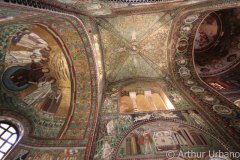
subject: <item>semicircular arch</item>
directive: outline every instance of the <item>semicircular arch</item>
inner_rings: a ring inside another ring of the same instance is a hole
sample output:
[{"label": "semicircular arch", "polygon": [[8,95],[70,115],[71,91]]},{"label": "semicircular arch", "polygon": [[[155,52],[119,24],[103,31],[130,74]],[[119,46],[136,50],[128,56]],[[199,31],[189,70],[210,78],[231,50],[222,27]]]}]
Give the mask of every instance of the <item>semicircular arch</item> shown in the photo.
[{"label": "semicircular arch", "polygon": [[[196,72],[194,61],[194,56],[193,52],[194,48],[194,43],[196,32],[199,26],[206,16],[210,14],[218,6],[208,7],[207,11],[202,12],[198,10],[189,9],[179,16],[175,21],[172,29],[171,42],[169,48],[171,48],[169,51],[169,59],[171,74],[178,87],[192,102],[197,110],[204,115],[206,115],[206,118],[213,124],[211,125],[217,126],[219,135],[223,135],[224,137],[228,137],[230,140],[233,145],[232,149],[239,148],[239,128],[235,125],[239,120],[238,116],[239,114],[239,109],[230,102],[223,96],[212,89],[204,82],[200,78]],[[229,144],[229,142],[225,142]]]},{"label": "semicircular arch", "polygon": [[[65,59],[65,62],[61,63],[56,63],[60,65],[50,68],[57,69],[62,65],[66,65],[70,73],[63,73],[71,84],[67,94],[71,95],[69,99],[69,104],[66,104],[67,109],[60,111],[65,116],[47,116],[50,114],[39,114],[39,110],[36,108],[28,107],[21,103],[17,107],[13,107],[14,105],[9,104],[18,103],[8,96],[16,94],[15,91],[11,91],[7,90],[1,98],[1,103],[5,103],[0,107],[7,106],[4,110],[10,110],[26,114],[27,116],[35,126],[31,132],[30,136],[23,143],[30,146],[57,146],[67,146],[82,147],[91,146],[94,137],[89,133],[94,131],[96,126],[96,122],[98,111],[98,98],[97,91],[98,93],[97,83],[95,58],[93,52],[92,43],[88,34],[86,28],[81,20],[74,16],[69,16],[65,14],[56,14],[49,12],[49,17],[43,16],[40,11],[38,18],[30,18],[15,24],[5,24],[1,33],[2,39],[7,39],[2,48],[0,48],[3,53],[6,53],[9,44],[14,35],[27,29],[33,27],[30,31],[36,34],[41,38],[42,35],[48,34],[51,36],[51,40],[56,41],[57,46],[51,47],[51,51],[55,50],[56,54],[58,54],[56,48],[62,51],[62,55]],[[91,147],[88,147],[86,156],[90,153]],[[45,42],[49,42],[50,39],[42,37]],[[36,32],[34,31],[34,27],[41,28]],[[4,60],[4,56],[2,54],[0,59]],[[37,32],[46,33],[44,34],[37,34]],[[57,57],[55,62],[61,58]],[[42,46],[44,46],[44,42],[42,41]],[[28,112],[24,112],[28,108]],[[35,35],[35,40],[38,39]],[[46,134],[51,134],[50,136]]]},{"label": "semicircular arch", "polygon": [[[179,151],[186,147],[202,146],[207,151],[210,149],[217,148],[221,150],[228,150],[228,146],[214,135],[208,131],[202,128],[188,123],[180,120],[173,120],[161,118],[157,118],[153,120],[145,120],[141,122],[137,123],[129,128],[119,137],[115,147],[112,152],[113,159],[130,158],[130,151],[138,153],[138,157],[133,158],[138,159],[144,158],[144,156],[148,155],[147,159],[148,158],[173,158],[171,157],[167,157],[167,151],[171,150],[174,154],[178,155]],[[198,135],[204,142],[204,144],[192,143],[187,139],[187,137],[194,141],[194,137],[196,138]],[[131,147],[127,148],[129,142]],[[175,137],[180,140],[175,141]],[[191,133],[192,133],[186,136],[185,134]],[[107,139],[104,143],[108,143]],[[142,157],[139,155],[144,155]],[[206,156],[205,154],[201,156]]]}]

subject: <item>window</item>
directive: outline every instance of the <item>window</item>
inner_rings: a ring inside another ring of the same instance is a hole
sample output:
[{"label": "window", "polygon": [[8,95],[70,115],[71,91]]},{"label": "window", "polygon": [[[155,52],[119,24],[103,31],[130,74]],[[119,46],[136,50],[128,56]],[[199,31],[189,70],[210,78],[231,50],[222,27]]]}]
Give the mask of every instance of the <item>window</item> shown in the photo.
[{"label": "window", "polygon": [[0,122],[0,160],[2,160],[9,152],[15,145],[19,138],[19,135],[17,129],[12,125],[8,123],[4,122]]},{"label": "window", "polygon": [[[153,90],[149,89],[148,90],[142,89],[136,89],[134,90],[126,91],[128,90],[121,92],[121,94],[119,102],[119,109],[121,113],[145,112],[149,111],[149,112],[153,111],[164,110],[168,110],[175,109],[175,108],[164,92],[159,89],[159,91],[157,92]],[[181,101],[180,97],[176,94],[173,96],[175,102],[177,101]]]}]

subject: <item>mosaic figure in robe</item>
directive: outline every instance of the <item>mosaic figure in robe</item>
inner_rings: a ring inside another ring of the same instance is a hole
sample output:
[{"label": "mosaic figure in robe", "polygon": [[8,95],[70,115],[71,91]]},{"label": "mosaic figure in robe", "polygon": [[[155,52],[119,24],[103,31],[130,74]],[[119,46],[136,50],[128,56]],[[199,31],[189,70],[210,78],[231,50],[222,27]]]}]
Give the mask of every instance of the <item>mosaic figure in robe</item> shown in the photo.
[{"label": "mosaic figure in robe", "polygon": [[50,46],[49,48],[48,43],[36,34],[28,30],[24,30],[24,31],[17,33],[19,34],[12,39],[12,43],[18,46],[27,47],[25,48],[34,49],[41,49],[45,48],[46,50],[50,50]]}]

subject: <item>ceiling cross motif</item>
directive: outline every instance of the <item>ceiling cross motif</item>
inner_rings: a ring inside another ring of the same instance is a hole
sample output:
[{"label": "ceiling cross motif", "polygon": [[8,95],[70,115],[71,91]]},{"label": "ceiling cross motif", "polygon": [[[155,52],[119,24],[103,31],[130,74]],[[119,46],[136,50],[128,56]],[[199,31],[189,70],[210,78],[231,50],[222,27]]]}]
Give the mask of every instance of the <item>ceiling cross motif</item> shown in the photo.
[{"label": "ceiling cross motif", "polygon": [[176,12],[170,11],[172,12],[162,12],[154,14],[138,15],[110,18],[100,18],[96,19],[96,20],[100,27],[100,33],[102,40],[103,51],[105,60],[105,67],[106,77],[109,82],[114,82],[119,81],[125,79],[138,78],[145,77],[156,78],[164,76],[167,70],[167,46],[168,36],[172,20]]}]

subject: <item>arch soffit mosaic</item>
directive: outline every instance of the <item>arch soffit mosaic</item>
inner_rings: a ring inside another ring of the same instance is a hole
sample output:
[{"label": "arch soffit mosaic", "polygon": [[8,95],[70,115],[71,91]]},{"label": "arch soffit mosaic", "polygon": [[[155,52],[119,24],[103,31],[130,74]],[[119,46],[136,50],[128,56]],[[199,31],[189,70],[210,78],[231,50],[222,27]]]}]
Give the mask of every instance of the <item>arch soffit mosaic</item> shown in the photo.
[{"label": "arch soffit mosaic", "polygon": [[[45,135],[35,136],[31,132],[31,136],[22,143],[29,145],[38,145],[39,142],[42,145],[54,146],[56,142],[59,146],[59,141],[61,144],[60,146],[67,146],[65,145],[75,146],[80,144],[82,146],[91,145],[91,139],[88,141],[90,134],[95,129],[96,117],[98,109],[97,108],[97,77],[95,77],[95,60],[92,53],[92,50],[88,35],[86,33],[86,29],[81,21],[73,16],[66,16],[49,13],[52,16],[47,18],[42,19],[41,17],[37,19],[26,20],[23,22],[23,26],[28,27],[24,24],[40,24],[45,27],[46,31],[48,29],[57,35],[56,39],[61,42],[64,46],[67,57],[71,63],[70,67],[75,73],[76,79],[73,80],[72,89],[73,95],[72,99],[73,99],[72,107],[69,113],[68,117],[61,128],[57,127],[62,130],[60,130],[58,135],[46,140]],[[76,40],[78,45],[79,46],[74,46]],[[50,129],[50,126],[43,126]],[[83,95],[83,90],[87,92]],[[13,11],[19,13],[16,9]],[[71,134],[77,132],[77,134],[73,135]],[[78,117],[83,117],[80,119],[76,118]],[[56,25],[61,27],[55,27]],[[70,40],[75,40],[74,42]],[[36,12],[40,14],[42,13]]]},{"label": "arch soffit mosaic", "polygon": [[[240,120],[239,118],[239,109],[219,94],[214,91],[207,86],[198,76],[195,70],[193,59],[194,38],[199,25],[204,18],[210,13],[214,10],[225,8],[231,8],[239,6],[239,2],[233,2],[227,5],[219,3],[206,8],[206,6],[194,6],[187,9],[180,15],[174,20],[172,28],[171,38],[172,38],[168,56],[171,72],[174,80],[178,86],[186,96],[195,101],[196,109],[205,114],[212,123],[217,126],[220,131],[219,133],[226,133],[230,136],[235,137],[230,140],[233,145],[232,149],[239,148],[239,127],[236,127],[236,123],[238,124]],[[226,109],[225,112],[221,109]],[[227,136],[223,134],[224,138]],[[229,142],[226,143],[230,144]]]}]

